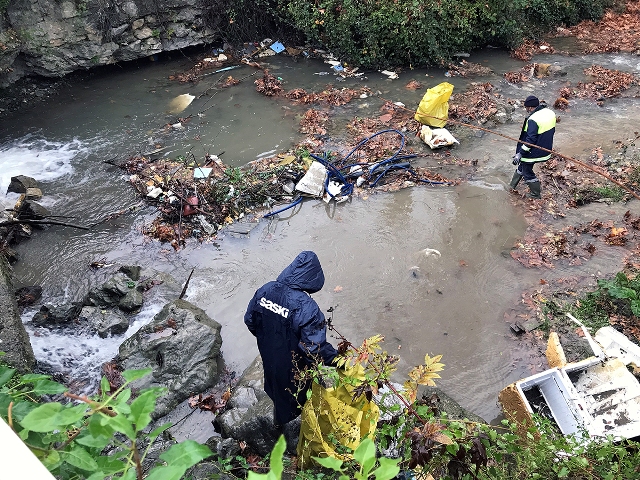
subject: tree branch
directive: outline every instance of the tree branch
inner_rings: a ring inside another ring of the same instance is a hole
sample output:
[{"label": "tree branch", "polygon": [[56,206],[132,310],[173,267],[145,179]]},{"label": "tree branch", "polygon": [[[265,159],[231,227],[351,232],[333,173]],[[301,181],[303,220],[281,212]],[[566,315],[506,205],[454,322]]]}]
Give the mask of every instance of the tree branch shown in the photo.
[{"label": "tree branch", "polygon": [[0,226],[4,226],[21,224],[36,225],[44,225],[48,224],[55,225],[66,226],[89,231],[90,227],[83,226],[52,220],[12,220],[10,221],[0,222]]},{"label": "tree branch", "polygon": [[86,403],[89,405],[97,412],[103,413],[109,416],[113,417],[118,416],[116,412],[108,409],[100,403],[92,400],[86,397],[87,396],[82,396],[67,392],[63,394],[66,397]]}]

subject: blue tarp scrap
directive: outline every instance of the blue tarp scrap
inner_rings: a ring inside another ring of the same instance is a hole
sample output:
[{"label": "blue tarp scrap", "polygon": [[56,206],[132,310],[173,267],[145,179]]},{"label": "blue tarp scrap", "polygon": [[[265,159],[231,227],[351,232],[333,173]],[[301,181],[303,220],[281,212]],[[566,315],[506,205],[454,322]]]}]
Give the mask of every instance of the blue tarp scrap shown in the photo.
[{"label": "blue tarp scrap", "polygon": [[286,49],[285,48],[283,44],[279,42],[274,42],[270,47],[270,49],[274,51],[275,53],[279,53]]}]

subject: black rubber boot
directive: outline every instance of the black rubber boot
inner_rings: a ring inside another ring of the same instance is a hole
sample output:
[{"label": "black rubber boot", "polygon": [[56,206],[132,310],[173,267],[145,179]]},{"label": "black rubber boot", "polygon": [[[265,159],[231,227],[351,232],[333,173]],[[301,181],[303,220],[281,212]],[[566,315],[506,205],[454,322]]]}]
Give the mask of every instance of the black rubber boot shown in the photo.
[{"label": "black rubber boot", "polygon": [[540,182],[537,180],[532,182],[528,182],[527,184],[529,187],[530,191],[529,196],[530,198],[539,199],[541,198],[541,186]]},{"label": "black rubber boot", "polygon": [[522,178],[522,175],[516,170],[513,175],[512,179],[510,183],[510,188],[515,190],[517,187],[517,186]]}]

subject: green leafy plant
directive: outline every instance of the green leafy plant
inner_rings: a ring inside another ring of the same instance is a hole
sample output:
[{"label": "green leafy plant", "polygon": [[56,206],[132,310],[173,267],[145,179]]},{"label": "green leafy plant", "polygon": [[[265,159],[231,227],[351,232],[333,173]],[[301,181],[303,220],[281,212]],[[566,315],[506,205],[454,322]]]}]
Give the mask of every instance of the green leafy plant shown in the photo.
[{"label": "green leafy plant", "polygon": [[607,198],[617,202],[623,200],[626,194],[625,190],[619,187],[615,186],[607,186],[609,185],[601,187],[596,187],[595,190],[600,196],[602,198]]},{"label": "green leafy plant", "polygon": [[224,172],[229,182],[233,184],[237,184],[241,182],[243,178],[243,174],[242,170],[238,167],[229,167]]},{"label": "green leafy plant", "polygon": [[640,317],[640,277],[636,276],[630,279],[624,272],[619,272],[613,280],[599,280],[598,285],[601,289],[606,291],[608,295],[615,299],[622,299],[628,301],[633,315]]},{"label": "green leafy plant", "polygon": [[[257,26],[275,24],[280,28],[272,31],[290,30],[292,36],[296,34],[310,43],[323,45],[348,64],[376,68],[434,65],[447,63],[456,52],[467,52],[488,44],[512,48],[518,46],[524,37],[537,37],[558,24],[572,25],[583,19],[595,19],[601,17],[605,8],[612,4],[612,0],[577,1],[555,0],[519,0],[484,2],[469,0],[442,0],[434,3],[415,0],[325,0],[320,2],[264,0],[221,0],[217,11],[227,11],[229,22],[225,28],[218,19],[221,36],[233,39],[241,28],[250,37]],[[251,18],[249,12],[265,12],[263,18]]]},{"label": "green leafy plant", "polygon": [[[15,369],[0,364],[0,413],[10,426],[50,471],[60,479],[87,478],[91,480],[101,480],[106,477],[143,480],[142,464],[152,445],[171,424],[165,424],[147,433],[157,399],[164,394],[165,389],[156,387],[134,392],[130,384],[150,373],[152,369],[130,370],[122,372],[125,383],[113,391],[105,376],[101,382],[101,393],[91,398],[71,393],[63,385],[51,380],[48,375],[36,374],[16,375]],[[172,446],[159,456],[166,464],[153,467],[145,478],[151,480],[180,479],[189,468],[212,454],[208,447],[189,440]],[[61,401],[43,401],[50,395],[62,396]]]},{"label": "green leafy plant", "polygon": [[348,480],[351,478],[358,480],[366,480],[372,477],[377,480],[389,480],[395,477],[399,473],[400,469],[398,465],[401,459],[376,458],[376,448],[374,443],[371,439],[365,438],[356,449],[353,454],[354,459],[357,463],[358,467],[352,476],[347,475],[351,469],[345,469],[345,462],[336,458],[330,457],[320,458],[316,457],[314,458],[319,464],[340,474],[338,478],[341,480]]}]

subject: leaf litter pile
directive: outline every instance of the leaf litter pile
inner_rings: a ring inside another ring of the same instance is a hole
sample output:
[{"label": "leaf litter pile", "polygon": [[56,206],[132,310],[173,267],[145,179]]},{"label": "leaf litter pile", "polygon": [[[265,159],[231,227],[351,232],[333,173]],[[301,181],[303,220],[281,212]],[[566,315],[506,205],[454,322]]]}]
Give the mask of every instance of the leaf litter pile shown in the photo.
[{"label": "leaf litter pile", "polygon": [[467,61],[463,59],[457,64],[451,64],[447,67],[448,69],[448,74],[452,76],[471,77],[492,75],[493,70],[489,68],[479,64]]},{"label": "leaf litter pile", "polygon": [[546,41],[534,41],[526,38],[520,46],[511,52],[511,57],[523,61],[530,61],[535,54],[547,54],[554,53],[555,49]]},{"label": "leaf litter pile", "polygon": [[509,99],[505,99],[500,93],[495,92],[494,87],[491,83],[472,83],[468,90],[462,93],[452,95],[450,100],[449,115],[451,119],[458,120],[467,123],[475,122],[483,124],[494,117],[498,111],[498,105],[502,103],[513,103]]},{"label": "leaf litter pile", "polygon": [[[640,219],[630,211],[616,219],[599,219],[583,224],[555,227],[555,220],[566,218],[568,211],[592,203],[623,201],[631,199],[631,194],[596,173],[555,155],[539,167],[538,175],[545,186],[542,200],[532,203],[524,196],[526,187],[521,185],[520,190],[512,195],[513,200],[524,207],[529,226],[525,236],[511,252],[511,256],[526,267],[554,268],[556,264],[580,265],[586,262],[601,249],[613,246],[632,248],[640,242]],[[617,143],[618,155],[614,158],[603,154],[601,148],[595,148],[586,163],[596,170],[604,173],[635,191],[640,190],[640,154],[635,146],[636,138]]]},{"label": "leaf litter pile", "polygon": [[624,12],[617,12],[612,9],[606,12],[603,18],[599,22],[584,21],[572,27],[557,29],[555,36],[562,37],[575,37],[582,47],[584,53],[608,53],[625,52],[629,53],[640,52],[640,2],[630,0],[626,2]]}]

